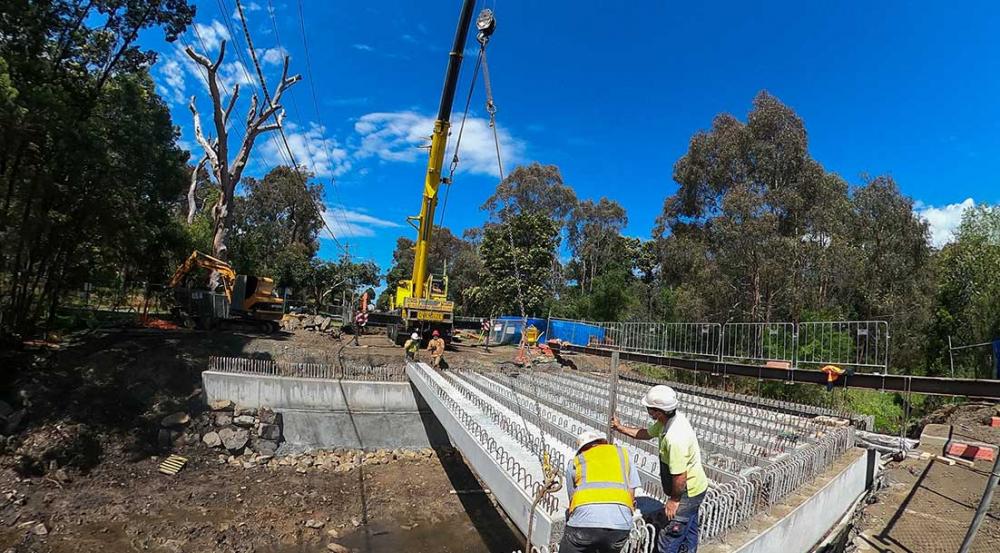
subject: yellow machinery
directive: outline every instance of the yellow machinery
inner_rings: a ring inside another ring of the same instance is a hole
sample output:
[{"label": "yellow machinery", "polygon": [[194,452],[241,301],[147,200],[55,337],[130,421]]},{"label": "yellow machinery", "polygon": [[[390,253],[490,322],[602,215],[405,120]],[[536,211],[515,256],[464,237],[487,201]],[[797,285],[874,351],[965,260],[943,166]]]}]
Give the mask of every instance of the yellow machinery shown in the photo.
[{"label": "yellow machinery", "polygon": [[[269,332],[276,330],[283,315],[284,300],[275,294],[273,278],[238,275],[228,263],[201,252],[195,250],[175,272],[168,283],[168,287],[174,289],[175,314],[187,323],[199,323],[205,327],[211,327],[221,320],[241,320],[258,326]],[[222,282],[223,294],[217,294],[210,290],[181,287],[189,273],[197,267],[217,272]]]},{"label": "yellow machinery", "polygon": [[[428,264],[428,257],[432,236],[439,188],[443,181],[442,172],[445,153],[449,132],[452,107],[467,37],[475,5],[475,0],[464,0],[455,38],[450,54],[437,118],[434,125],[426,174],[424,183],[420,215],[408,218],[418,231],[416,243],[412,279],[399,282],[391,307],[400,310],[401,323],[389,327],[390,338],[400,344],[414,331],[425,335],[433,330],[439,330],[446,340],[450,340],[454,311],[454,303],[447,300],[447,277],[443,275],[430,275]],[[492,11],[484,8],[477,21],[477,30],[485,37],[491,35],[495,27]]]}]

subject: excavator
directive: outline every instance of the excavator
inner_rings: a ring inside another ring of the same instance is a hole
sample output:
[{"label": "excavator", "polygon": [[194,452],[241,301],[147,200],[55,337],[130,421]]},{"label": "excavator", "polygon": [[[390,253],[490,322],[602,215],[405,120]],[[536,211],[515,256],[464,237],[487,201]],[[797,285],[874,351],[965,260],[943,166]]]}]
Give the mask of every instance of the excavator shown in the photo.
[{"label": "excavator", "polygon": [[[275,294],[273,279],[264,277],[237,275],[233,268],[226,262],[199,251],[194,251],[177,269],[168,283],[168,287],[174,290],[174,304],[171,311],[189,327],[215,328],[223,323],[236,322],[248,324],[269,333],[277,330],[284,311],[284,300]],[[217,272],[222,283],[223,294],[218,294],[211,290],[190,288],[190,279],[185,278],[197,267]]]},{"label": "excavator", "polygon": [[[393,310],[399,309],[399,320],[388,326],[389,338],[401,346],[412,332],[417,332],[426,340],[434,330],[438,330],[447,342],[451,339],[454,315],[454,303],[447,300],[448,282],[446,275],[429,274],[428,259],[440,184],[447,181],[442,175],[445,152],[449,133],[452,108],[467,38],[476,2],[472,0],[464,0],[446,72],[444,86],[440,101],[438,114],[432,132],[429,158],[425,176],[420,215],[408,217],[408,221],[418,232],[411,280],[401,280],[390,303]],[[496,27],[492,10],[485,9],[480,12],[476,22],[480,42],[484,44]]]}]

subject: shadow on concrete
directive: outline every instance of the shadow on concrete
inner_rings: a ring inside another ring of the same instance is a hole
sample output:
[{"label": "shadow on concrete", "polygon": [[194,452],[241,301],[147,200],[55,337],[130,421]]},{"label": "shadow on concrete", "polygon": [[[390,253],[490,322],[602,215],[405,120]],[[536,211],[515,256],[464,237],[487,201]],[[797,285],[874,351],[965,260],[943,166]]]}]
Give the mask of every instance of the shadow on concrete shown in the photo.
[{"label": "shadow on concrete", "polygon": [[893,530],[899,521],[906,512],[916,493],[923,487],[923,483],[931,469],[934,463],[928,463],[921,474],[914,483],[906,497],[900,504],[898,508],[884,528],[876,537],[880,540],[886,543],[890,543],[895,545],[908,553],[915,553],[892,536]]},{"label": "shadow on concrete", "polygon": [[413,387],[414,394],[418,402],[420,416],[429,441],[433,446],[438,459],[470,520],[489,551],[511,551],[522,547],[524,538],[520,535],[492,501],[481,484],[458,451],[452,447],[446,431],[434,415],[417,390]]}]

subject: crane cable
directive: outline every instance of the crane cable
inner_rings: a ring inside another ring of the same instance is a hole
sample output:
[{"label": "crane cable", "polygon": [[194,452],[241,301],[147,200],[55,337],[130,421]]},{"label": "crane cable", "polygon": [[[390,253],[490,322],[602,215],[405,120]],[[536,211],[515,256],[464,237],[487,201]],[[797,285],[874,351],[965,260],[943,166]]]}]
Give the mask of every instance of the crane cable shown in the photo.
[{"label": "crane cable", "polygon": [[449,170],[449,175],[444,180],[445,184],[447,185],[438,225],[439,228],[443,227],[445,215],[452,183],[460,160],[459,155],[460,148],[465,126],[469,112],[475,85],[478,77],[479,71],[485,56],[485,49],[489,39],[487,35],[483,35],[479,40],[480,46],[463,114],[456,139],[453,155]]},{"label": "crane cable", "polygon": [[[264,98],[269,106],[273,105],[259,61],[250,36],[242,5],[240,0],[235,0],[237,10],[243,29],[244,35],[261,87]],[[296,176],[302,183],[308,193],[308,181],[301,172],[286,137],[282,123],[276,111],[274,115],[274,120],[281,139],[281,143],[288,155],[291,167]],[[319,213],[322,224],[335,244],[349,256],[349,250],[341,243],[323,215],[326,209],[309,193],[307,195]],[[281,151],[280,147],[275,150]]]},{"label": "crane cable", "polygon": [[[539,433],[539,452],[537,452],[543,473],[543,482],[537,490],[530,509],[526,536],[525,551],[531,551],[531,537],[534,519],[538,504],[548,495],[553,494],[562,489],[562,479],[552,462],[542,416],[537,383],[531,358],[525,354],[525,367],[531,375],[531,382],[535,389],[534,399],[537,425]],[[496,105],[494,101],[485,48],[489,38],[481,34],[478,38],[481,45],[476,70],[482,67],[484,86],[486,94],[486,110],[490,117],[489,125],[492,130],[498,167],[500,182],[504,180],[504,173],[500,142],[496,122]],[[511,225],[506,225],[511,251],[517,296],[522,322],[521,343],[519,347],[520,353],[524,353],[526,348],[527,315],[525,306],[516,246]],[[508,374],[518,412],[526,432],[530,435],[530,431],[521,409],[519,394],[516,388],[514,374]],[[452,173],[457,165],[457,147],[456,156],[453,160]],[[504,199],[504,209],[508,210],[509,204]],[[466,119],[463,115],[463,127]]]}]

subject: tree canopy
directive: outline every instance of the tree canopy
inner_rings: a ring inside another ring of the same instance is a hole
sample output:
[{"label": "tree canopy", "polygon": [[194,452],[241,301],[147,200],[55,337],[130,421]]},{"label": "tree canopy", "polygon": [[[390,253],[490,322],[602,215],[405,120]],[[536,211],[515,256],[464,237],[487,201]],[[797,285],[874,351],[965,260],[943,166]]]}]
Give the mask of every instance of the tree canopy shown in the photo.
[{"label": "tree canopy", "polygon": [[183,242],[183,233],[171,217],[175,198],[184,187],[186,154],[176,146],[176,132],[165,104],[157,95],[147,70],[157,55],[138,46],[138,33],[148,29],[159,29],[170,42],[190,24],[195,9],[183,0],[110,1],[81,3],[61,1],[7,3],[0,18],[0,136],[0,275],[0,332],[29,333],[38,321],[52,319],[63,295],[90,280],[104,278],[132,281],[161,275],[169,264],[174,245]]}]

